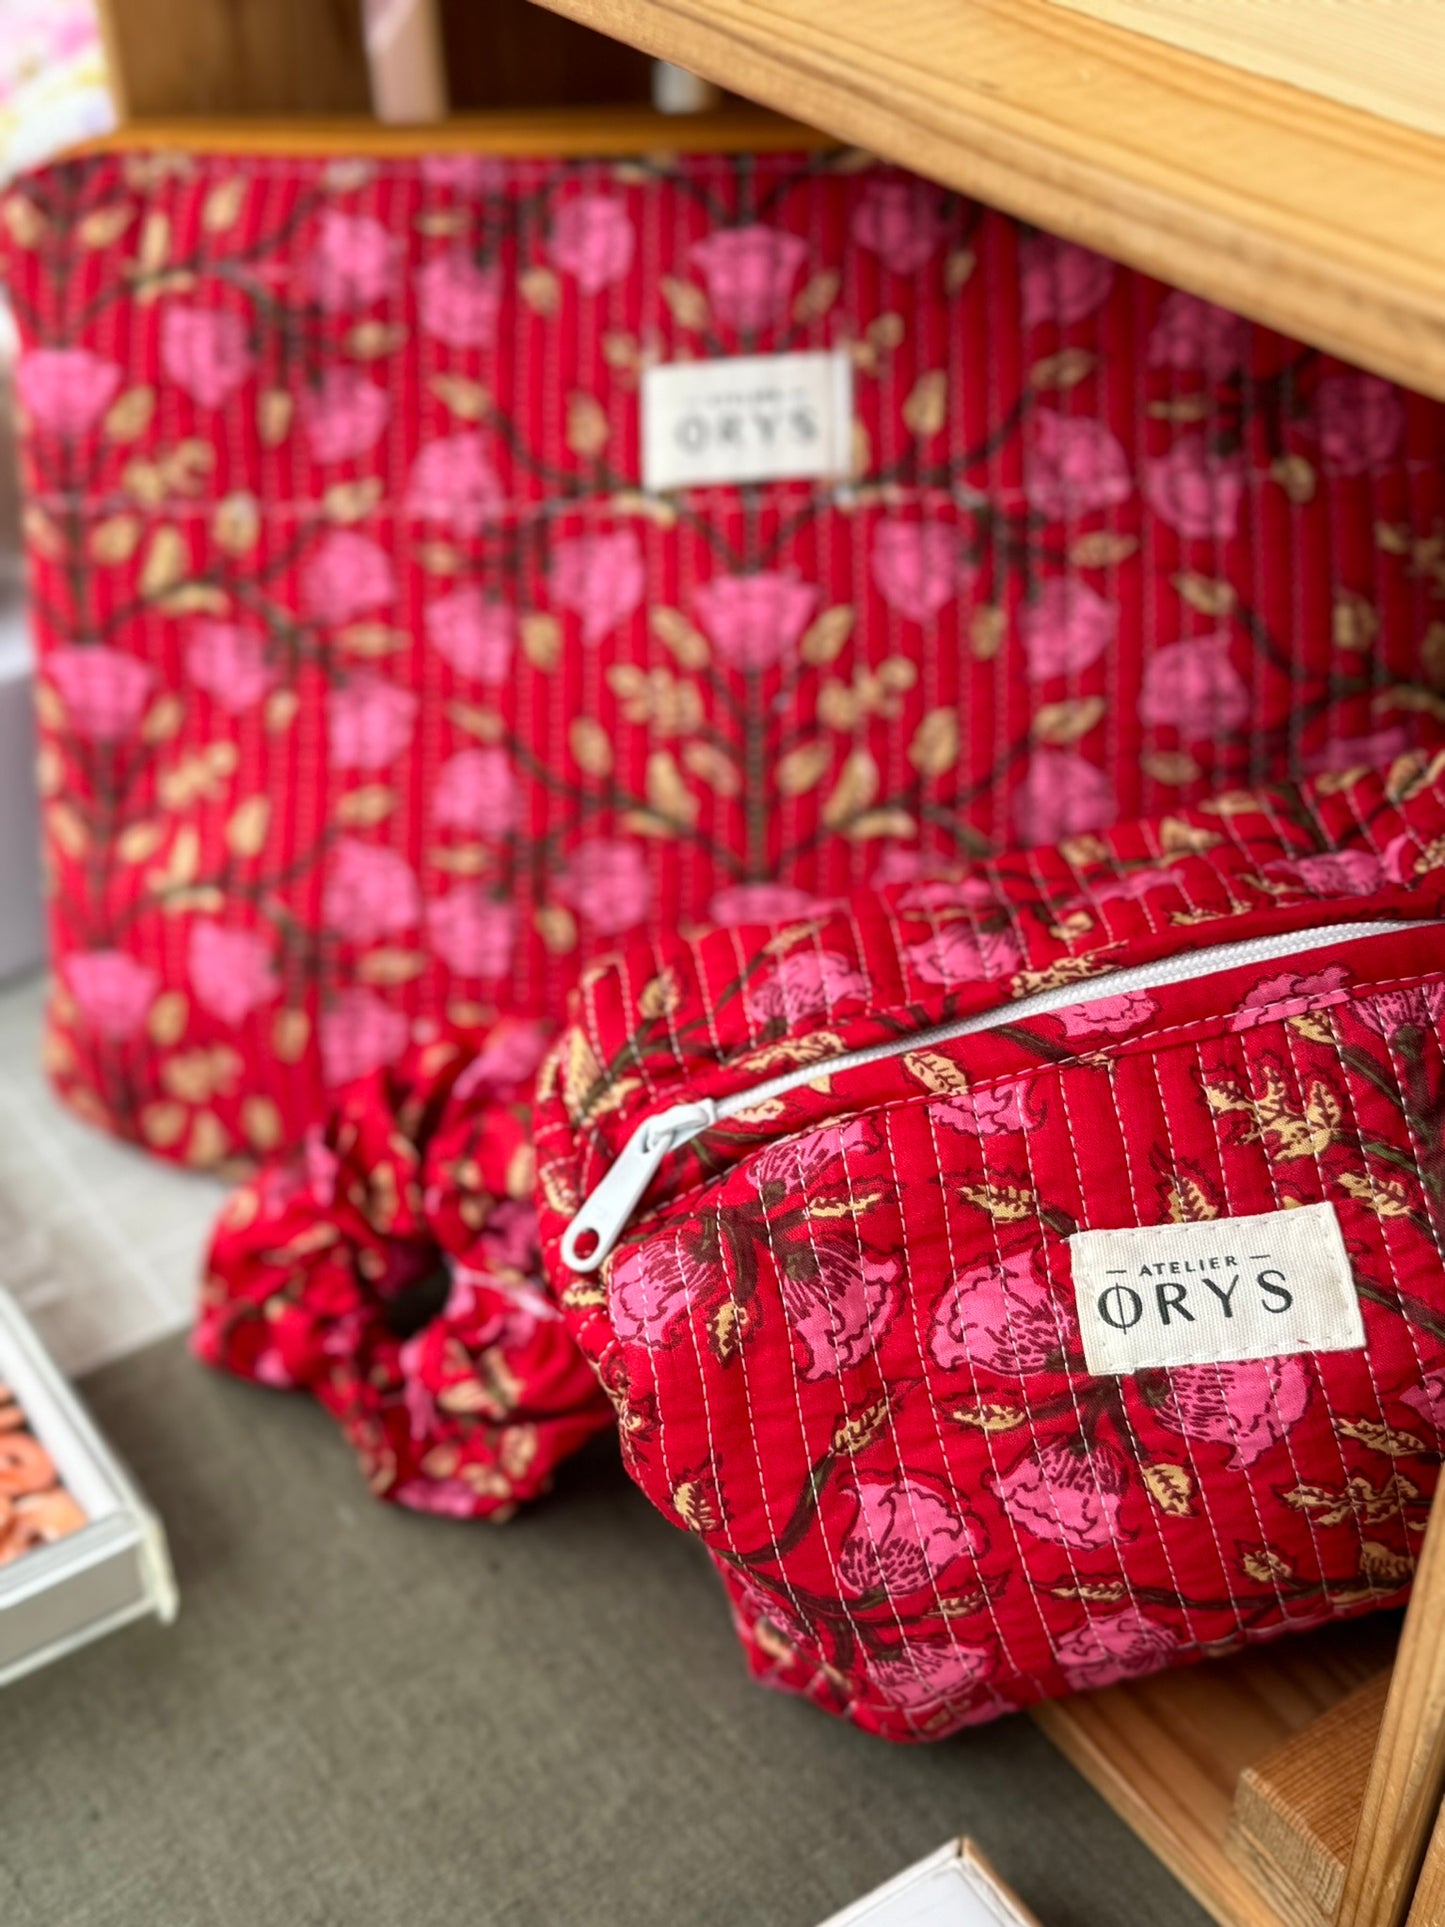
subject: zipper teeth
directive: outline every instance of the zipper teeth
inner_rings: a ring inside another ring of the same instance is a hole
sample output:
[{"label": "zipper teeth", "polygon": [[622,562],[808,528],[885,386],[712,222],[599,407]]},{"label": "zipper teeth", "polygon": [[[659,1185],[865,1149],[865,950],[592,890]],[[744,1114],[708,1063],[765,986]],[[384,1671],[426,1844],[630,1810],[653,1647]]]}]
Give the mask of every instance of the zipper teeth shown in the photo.
[{"label": "zipper teeth", "polygon": [[[1111,972],[1083,982],[1060,985],[998,1007],[829,1058],[819,1060],[714,1101],[714,1117],[718,1122],[822,1078],[840,1074],[913,1051],[995,1029],[1038,1015],[1118,996],[1182,983],[1254,962],[1274,961],[1339,942],[1431,926],[1432,920],[1417,922],[1382,920],[1325,926],[1225,944]],[[655,1121],[662,1124],[668,1114],[662,1112]]]}]

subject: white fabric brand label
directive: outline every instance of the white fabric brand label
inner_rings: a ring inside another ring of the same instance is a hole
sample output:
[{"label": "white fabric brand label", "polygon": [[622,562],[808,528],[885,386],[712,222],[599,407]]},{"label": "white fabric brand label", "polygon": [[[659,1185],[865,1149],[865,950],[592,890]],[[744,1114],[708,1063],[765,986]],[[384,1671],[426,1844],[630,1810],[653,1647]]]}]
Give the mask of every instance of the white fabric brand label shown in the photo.
[{"label": "white fabric brand label", "polygon": [[648,491],[769,480],[845,477],[850,465],[852,406],[852,364],[846,353],[810,352],[664,363],[645,368],[642,380],[643,487]]},{"label": "white fabric brand label", "polygon": [[1078,1232],[1069,1239],[1076,1304],[1088,1371],[1101,1375],[1363,1347],[1364,1331],[1350,1264],[1333,1206],[1327,1202],[1264,1214],[1151,1227]]}]

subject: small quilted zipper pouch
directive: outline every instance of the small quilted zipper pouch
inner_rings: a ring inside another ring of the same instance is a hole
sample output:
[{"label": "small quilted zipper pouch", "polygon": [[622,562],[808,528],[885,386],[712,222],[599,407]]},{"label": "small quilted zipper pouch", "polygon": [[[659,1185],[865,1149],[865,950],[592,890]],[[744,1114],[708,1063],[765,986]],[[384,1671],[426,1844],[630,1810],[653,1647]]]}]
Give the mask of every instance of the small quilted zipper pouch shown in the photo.
[{"label": "small quilted zipper pouch", "polygon": [[628,949],[587,976],[541,1081],[537,1136],[545,1250],[558,1300],[618,1410],[629,1470],[661,1512],[702,1539],[723,1577],[754,1672],[890,1738],[932,1738],[1021,1706],[1404,1601],[1445,1427],[1445,1143],[1445,802],[1438,763],[1407,756],[1384,775],[1329,776],[1309,790],[1227,794],[1197,810],[818,907],[789,926],[700,930]]}]

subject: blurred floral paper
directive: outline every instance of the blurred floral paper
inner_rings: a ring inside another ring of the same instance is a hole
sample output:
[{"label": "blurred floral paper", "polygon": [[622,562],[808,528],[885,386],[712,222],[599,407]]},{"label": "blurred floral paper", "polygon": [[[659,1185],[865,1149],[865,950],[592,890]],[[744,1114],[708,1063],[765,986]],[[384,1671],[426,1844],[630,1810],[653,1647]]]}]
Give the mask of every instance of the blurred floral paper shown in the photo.
[{"label": "blurred floral paper", "polygon": [[116,115],[106,79],[99,27],[93,0],[0,0],[0,184],[70,144],[107,131],[115,125]]}]

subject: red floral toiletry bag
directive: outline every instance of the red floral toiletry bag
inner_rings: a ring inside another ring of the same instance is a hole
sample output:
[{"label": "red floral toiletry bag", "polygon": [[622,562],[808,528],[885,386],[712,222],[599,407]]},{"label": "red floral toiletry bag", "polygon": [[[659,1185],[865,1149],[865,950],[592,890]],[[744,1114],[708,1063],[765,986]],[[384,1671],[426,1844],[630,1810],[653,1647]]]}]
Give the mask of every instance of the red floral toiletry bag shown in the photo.
[{"label": "red floral toiletry bag", "polygon": [[[1441,739],[1438,522],[1445,511],[1445,408],[896,169],[840,152],[557,157],[216,154],[158,150],[84,155],[17,183],[0,206],[0,254],[16,318],[55,967],[50,1066],[66,1098],[93,1121],[196,1165],[290,1146],[350,1080],[398,1065],[434,1028],[557,1015],[582,966],[626,935],[696,917],[741,924],[963,858],[1171,810],[1225,789],[1389,759]],[[738,357],[835,361],[831,438],[844,453],[830,473],[652,486],[643,461],[643,393],[656,373],[729,386]]]},{"label": "red floral toiletry bag", "polygon": [[722,1575],[756,1673],[890,1738],[931,1738],[1048,1696],[1100,1685],[1405,1599],[1436,1473],[1445,1414],[1445,1047],[1445,808],[1440,759],[1405,757],[1388,774],[1325,779],[1308,791],[1232,792],[1199,809],[829,905],[782,928],[712,929],[632,948],[590,972],[543,1076],[536,1128],[546,1256],[559,1300],[616,1406],[631,1473],[663,1514],[701,1537]]}]

